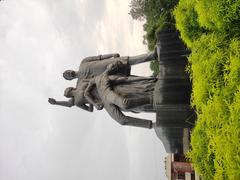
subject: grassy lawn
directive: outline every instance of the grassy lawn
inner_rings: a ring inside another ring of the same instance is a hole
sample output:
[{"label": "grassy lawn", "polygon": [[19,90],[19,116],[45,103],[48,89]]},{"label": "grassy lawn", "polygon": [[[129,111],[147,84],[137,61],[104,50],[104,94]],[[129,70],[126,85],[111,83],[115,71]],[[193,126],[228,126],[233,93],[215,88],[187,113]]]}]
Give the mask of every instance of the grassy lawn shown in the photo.
[{"label": "grassy lawn", "polygon": [[191,145],[192,149],[189,153],[190,160],[193,164],[198,173],[207,179],[231,179],[236,180],[240,179],[240,0],[180,0],[174,11],[177,29],[180,31],[182,39],[191,50],[192,52],[189,57],[189,65],[188,70],[190,73],[193,85],[192,100],[192,105],[197,111],[198,117],[195,128],[193,129],[191,139]]}]

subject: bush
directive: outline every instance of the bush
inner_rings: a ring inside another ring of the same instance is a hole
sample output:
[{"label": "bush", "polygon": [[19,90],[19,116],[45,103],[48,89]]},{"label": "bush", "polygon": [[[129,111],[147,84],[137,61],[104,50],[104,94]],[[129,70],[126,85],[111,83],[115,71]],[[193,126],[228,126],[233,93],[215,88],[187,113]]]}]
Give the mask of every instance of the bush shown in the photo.
[{"label": "bush", "polygon": [[193,47],[192,52],[189,58],[189,61],[191,65],[191,78],[193,82],[192,104],[197,107],[198,110],[201,110],[202,105],[206,104],[207,100],[211,98],[220,89],[224,82],[223,75],[224,67],[227,60],[225,48],[228,47],[227,43],[223,43],[224,41],[224,37],[220,37],[216,34],[212,33],[214,34],[204,35],[193,43],[194,49]]},{"label": "bush", "polygon": [[176,26],[177,28],[180,32],[182,40],[186,43],[187,46],[191,48],[194,41],[200,37],[204,31],[204,29],[200,27],[199,23],[198,22],[198,15],[194,8],[195,6],[196,0],[180,0],[179,3],[176,8],[175,8],[173,13],[175,17],[176,22]]},{"label": "bush", "polygon": [[150,67],[150,68],[153,72],[153,76],[155,76],[156,77],[159,73],[159,61],[157,60],[153,60],[152,62],[151,60]]},{"label": "bush", "polygon": [[176,20],[176,26],[180,31],[182,39],[186,42],[187,46],[191,48],[192,53],[189,57],[190,66],[188,67],[193,84],[192,101],[192,105],[197,109],[198,117],[195,128],[193,129],[191,137],[191,150],[188,154],[195,168],[200,175],[207,179],[240,179],[240,115],[240,41],[239,37],[240,29],[240,1],[228,0],[224,1],[216,0],[208,1],[210,0],[180,0],[179,5],[175,8],[174,13]]},{"label": "bush", "polygon": [[202,113],[199,114],[198,121],[192,133],[191,140],[192,149],[188,155],[191,159],[197,172],[205,178],[210,180],[215,179],[240,179],[240,174],[239,170],[240,166],[240,143],[239,139],[240,133],[240,119],[239,115],[240,111],[240,86],[234,94],[233,101],[223,92],[215,96],[210,100],[202,108]]},{"label": "bush", "polygon": [[198,40],[194,42],[192,53],[189,59],[191,63],[191,73],[193,84],[193,89],[192,104],[198,109],[198,120],[191,136],[191,142],[192,150],[189,152],[189,156],[199,174],[200,174],[207,179],[240,179],[240,174],[239,170],[240,166],[240,143],[239,139],[240,135],[240,119],[239,115],[240,111],[240,40],[238,39],[229,40],[221,34],[217,33],[213,33],[208,35],[204,35]]},{"label": "bush", "polygon": [[232,0],[210,0],[212,1],[206,0],[202,0],[200,1],[196,1],[195,9],[198,15],[198,19],[200,26],[201,26],[207,29],[220,32],[223,31],[227,32],[230,35],[235,35],[240,33],[240,25],[239,27],[240,21],[240,1]]}]

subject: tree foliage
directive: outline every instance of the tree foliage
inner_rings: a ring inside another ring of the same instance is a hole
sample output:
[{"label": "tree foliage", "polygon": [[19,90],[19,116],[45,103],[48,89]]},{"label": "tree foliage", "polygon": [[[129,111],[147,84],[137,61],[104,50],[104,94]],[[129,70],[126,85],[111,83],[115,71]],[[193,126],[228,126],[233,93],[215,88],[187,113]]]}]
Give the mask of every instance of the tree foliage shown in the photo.
[{"label": "tree foliage", "polygon": [[145,8],[146,4],[145,0],[133,0],[129,3],[131,4],[129,5],[131,9],[129,12],[129,13],[133,19],[138,20],[142,20],[146,19]]},{"label": "tree foliage", "polygon": [[[178,0],[131,0],[130,5],[131,10],[130,10],[129,14],[131,15],[133,19],[138,20],[145,20],[145,25],[144,23],[143,28],[146,33],[143,37],[143,43],[148,45],[148,49],[152,51],[154,49],[156,42],[156,33],[161,30],[166,29],[175,29],[175,23],[174,19],[172,15],[172,11],[176,4],[177,4]],[[157,61],[152,61],[150,67],[153,71],[153,75],[158,74],[159,70],[158,69],[158,65]]]}]

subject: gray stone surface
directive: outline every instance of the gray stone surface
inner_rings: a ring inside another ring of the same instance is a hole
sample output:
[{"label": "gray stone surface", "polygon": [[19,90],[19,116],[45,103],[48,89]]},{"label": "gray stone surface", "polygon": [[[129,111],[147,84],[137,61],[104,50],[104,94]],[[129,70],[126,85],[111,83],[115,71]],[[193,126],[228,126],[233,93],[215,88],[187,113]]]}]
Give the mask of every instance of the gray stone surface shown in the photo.
[{"label": "gray stone surface", "polygon": [[156,134],[163,144],[164,147],[167,153],[182,153],[183,151],[183,129],[181,128],[169,128],[158,126],[154,128]]},{"label": "gray stone surface", "polygon": [[183,144],[186,146],[183,142],[183,129],[189,128],[193,127],[196,116],[195,112],[190,106],[191,84],[189,77],[185,70],[187,65],[187,56],[189,52],[179,38],[178,32],[166,30],[161,32],[157,35],[158,42],[158,46],[159,68],[160,72],[158,76],[158,80],[156,83],[154,94],[154,106],[156,110],[156,127],[154,128],[156,133],[159,138],[163,143],[166,150],[169,153],[183,152]]}]

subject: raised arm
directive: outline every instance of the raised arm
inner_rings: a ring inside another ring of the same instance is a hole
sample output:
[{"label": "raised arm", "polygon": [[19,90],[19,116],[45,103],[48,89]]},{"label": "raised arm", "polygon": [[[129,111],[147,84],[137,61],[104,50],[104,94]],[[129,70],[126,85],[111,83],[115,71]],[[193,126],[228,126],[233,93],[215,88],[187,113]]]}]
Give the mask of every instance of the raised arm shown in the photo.
[{"label": "raised arm", "polygon": [[113,54],[108,54],[100,55],[100,59],[102,60],[107,59],[114,57],[114,58],[119,57],[120,57],[120,54],[118,53],[111,53]]},{"label": "raised arm", "polygon": [[115,57],[119,57],[121,56],[117,53],[114,53],[110,54],[106,54],[102,55],[94,56],[87,57],[82,60],[82,63],[94,61],[97,61],[107,59],[114,57],[115,59]]},{"label": "raised arm", "polygon": [[91,103],[88,107],[86,104],[80,104],[76,105],[76,106],[84,110],[91,112],[93,112],[93,106]]},{"label": "raised arm", "polygon": [[154,77],[148,77],[134,76],[130,76],[124,77],[117,75],[110,75],[109,78],[112,82],[115,86],[115,84],[124,83],[128,83],[140,81],[151,80],[156,80],[156,78]]},{"label": "raised arm", "polygon": [[151,129],[153,124],[151,120],[142,119],[138,118],[131,117],[129,116],[125,116],[118,107],[112,104],[105,105],[105,107],[106,110],[112,118],[118,122],[119,124],[124,125],[139,127]]},{"label": "raised arm", "polygon": [[81,63],[89,62],[93,61],[97,61],[101,60],[101,55],[97,55],[99,56],[92,56],[84,58]]},{"label": "raised arm", "polygon": [[58,105],[68,107],[72,107],[74,104],[74,100],[72,97],[70,100],[66,101],[56,101],[55,99],[51,98],[50,99],[49,97],[48,102],[53,105]]}]

